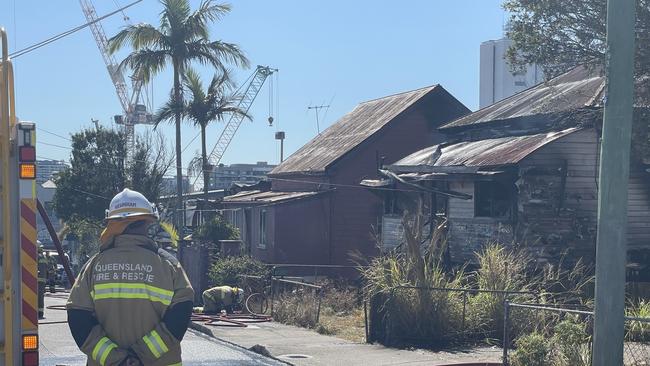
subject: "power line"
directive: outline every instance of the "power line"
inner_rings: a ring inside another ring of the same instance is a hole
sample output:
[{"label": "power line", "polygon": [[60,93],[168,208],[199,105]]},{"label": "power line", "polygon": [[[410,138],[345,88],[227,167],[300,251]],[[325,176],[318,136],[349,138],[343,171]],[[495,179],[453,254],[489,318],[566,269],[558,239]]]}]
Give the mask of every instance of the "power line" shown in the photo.
[{"label": "power line", "polygon": [[[39,159],[43,159],[51,161],[58,161],[56,162],[62,161],[70,165],[69,161],[62,160],[40,155],[35,156]],[[124,173],[124,170],[118,169],[102,168],[103,171],[109,171],[121,173]],[[165,178],[174,178],[175,176],[167,174],[163,174],[164,179]]]},{"label": "power line", "polygon": [[[46,133],[63,139],[68,141],[73,142],[73,140],[64,136],[57,134],[39,127],[39,131],[45,132]],[[185,152],[188,147],[201,135],[199,131],[184,147],[181,152]],[[71,150],[73,148],[39,141],[36,143],[40,143],[51,146]],[[176,166],[172,165],[175,159],[175,153],[174,153],[168,164],[169,168],[176,168]],[[143,160],[134,159],[133,161],[142,162],[148,162]],[[190,168],[184,168],[180,168],[189,172]],[[122,156],[117,156],[120,157]]]},{"label": "power line", "polygon": [[32,45],[12,53],[9,56],[14,59],[18,57],[33,51],[79,31],[89,26],[123,11],[128,8],[139,3],[144,0],[137,0],[129,4],[112,12],[107,14],[92,21],[58,34],[45,40]]},{"label": "power line", "polygon": [[[72,147],[55,144],[50,143],[41,141],[37,141],[37,144],[40,144],[48,146],[55,147],[68,150],[74,150]],[[113,158],[125,159],[125,156],[117,155],[113,155],[101,153],[97,153],[97,155],[106,157]],[[137,162],[149,163],[150,162],[146,160],[135,159],[131,160]],[[168,169],[175,168],[177,167],[167,164],[170,165],[166,168]],[[183,168],[181,167],[182,170],[185,170],[189,171],[189,168]]]}]

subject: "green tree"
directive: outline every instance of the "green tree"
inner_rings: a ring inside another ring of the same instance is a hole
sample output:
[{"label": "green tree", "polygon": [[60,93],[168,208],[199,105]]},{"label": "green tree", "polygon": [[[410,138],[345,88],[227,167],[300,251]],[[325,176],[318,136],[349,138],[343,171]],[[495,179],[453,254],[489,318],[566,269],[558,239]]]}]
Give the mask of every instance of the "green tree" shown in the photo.
[{"label": "green tree", "polygon": [[153,202],[157,201],[163,176],[169,160],[164,151],[164,140],[158,146],[149,138],[139,136],[132,164],[125,169],[126,141],[123,133],[103,128],[96,129],[81,130],[71,136],[72,142],[71,166],[59,174],[56,180],[57,187],[53,200],[53,206],[59,217],[67,223],[85,221],[99,224],[104,218],[104,213],[112,197],[126,187],[139,191]]},{"label": "green tree", "polygon": [[220,240],[234,240],[239,239],[239,234],[238,229],[227,222],[220,216],[216,215],[214,218],[201,224],[195,231],[192,236],[193,239],[205,242],[210,242],[217,245]]},{"label": "green tree", "polygon": [[[208,161],[206,143],[206,127],[213,122],[223,122],[227,116],[238,115],[251,119],[250,115],[238,107],[238,103],[242,96],[233,93],[234,84],[227,71],[215,74],[206,91],[200,77],[193,69],[188,68],[183,77],[183,86],[190,94],[190,98],[182,104],[182,115],[189,119],[200,128],[201,136],[201,163],[203,175],[203,189],[205,198],[207,202],[211,168]],[[173,118],[178,108],[178,104],[172,99],[159,109],[156,115],[155,120],[168,120]]]},{"label": "green tree", "polygon": [[[120,67],[129,67],[144,78],[145,83],[171,62],[173,73],[173,99],[176,105],[182,105],[181,75],[193,60],[203,64],[210,64],[225,72],[225,64],[248,66],[248,61],[237,45],[220,41],[209,41],[209,25],[230,11],[230,6],[225,4],[215,4],[210,0],[203,0],[198,9],[192,12],[188,0],[161,0],[163,7],[160,17],[160,27],[156,28],[149,24],[129,25],[109,40],[110,51],[115,52],[128,43],[134,51],[121,62]],[[175,107],[174,111],[177,184],[178,207],[182,207],[182,194],[181,123],[181,110]]]},{"label": "green tree", "polygon": [[[510,14],[507,36],[513,42],[506,57],[513,70],[520,70],[533,63],[542,67],[546,78],[551,78],[567,71],[572,67],[583,64],[593,68],[603,68],[605,63],[607,0],[572,1],[568,0],[504,0],[503,6]],[[650,89],[645,85],[650,74],[650,0],[636,0],[636,50],[635,57],[636,93],[635,97],[638,105],[647,105],[650,98]],[[632,140],[633,158],[640,162],[650,164],[650,129],[647,109],[636,108]]]},{"label": "green tree", "polygon": [[[510,15],[507,37],[514,42],[506,57],[514,69],[520,69],[529,64],[535,63],[543,68],[546,77],[551,78],[579,64],[598,66],[604,65],[606,46],[606,14],[607,0],[574,1],[570,0],[504,0],[503,7]],[[650,26],[650,0],[637,0],[637,33],[635,65],[637,75],[650,75],[650,34],[647,30]]]}]

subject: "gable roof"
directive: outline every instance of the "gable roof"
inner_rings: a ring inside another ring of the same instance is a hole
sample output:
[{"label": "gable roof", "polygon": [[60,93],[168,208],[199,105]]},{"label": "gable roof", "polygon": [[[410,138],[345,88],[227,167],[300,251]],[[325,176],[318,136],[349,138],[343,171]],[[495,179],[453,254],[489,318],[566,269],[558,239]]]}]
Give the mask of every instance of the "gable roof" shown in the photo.
[{"label": "gable roof", "polygon": [[509,165],[518,163],[524,158],[543,146],[560,138],[580,130],[580,128],[570,128],[565,130],[522,136],[511,136],[474,141],[465,141],[456,143],[436,145],[418,151],[386,167],[389,170],[397,173],[416,171],[426,172],[449,171],[449,167],[483,167]]},{"label": "gable roof", "polygon": [[423,88],[368,101],[361,103],[354,109],[299,149],[270,172],[269,175],[292,173],[322,173],[335,162],[377,132],[426,95],[434,90],[443,88],[437,84]]},{"label": "gable roof", "polygon": [[441,127],[442,130],[474,126],[484,123],[520,117],[569,111],[587,107],[597,107],[601,104],[605,83],[605,77],[596,69],[591,69],[584,66],[578,66],[568,72],[539,85],[530,88],[463,117],[457,119]]},{"label": "gable roof", "polygon": [[314,196],[324,192],[315,192],[311,191],[305,192],[287,192],[265,191],[253,190],[255,191],[246,191],[233,195],[224,197],[223,202],[224,204],[231,203],[245,203],[268,204],[272,204],[296,200]]}]

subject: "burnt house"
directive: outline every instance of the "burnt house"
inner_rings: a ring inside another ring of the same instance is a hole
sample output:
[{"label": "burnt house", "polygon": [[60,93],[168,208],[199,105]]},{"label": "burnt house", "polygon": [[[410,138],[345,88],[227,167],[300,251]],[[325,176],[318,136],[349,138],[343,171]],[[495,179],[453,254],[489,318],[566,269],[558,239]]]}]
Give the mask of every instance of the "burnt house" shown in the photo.
[{"label": "burnt house", "polygon": [[376,243],[372,233],[383,207],[381,199],[358,185],[359,180],[377,177],[377,169],[382,161],[394,161],[426,146],[445,141],[438,127],[470,111],[441,86],[435,85],[361,103],[355,108],[298,150],[268,174],[271,184],[271,189],[246,192],[223,198],[222,205],[226,218],[240,229],[242,239],[253,256],[267,262],[279,263],[326,264],[354,265],[355,255],[370,256],[376,253]]},{"label": "burnt house", "polygon": [[[386,201],[385,221],[392,224],[384,226],[384,243],[388,249],[400,244],[399,220],[405,210],[413,211],[414,201],[424,202],[426,213],[434,223],[436,218],[447,220],[448,258],[453,263],[471,263],[477,250],[490,241],[508,245],[514,243],[528,248],[539,261],[553,261],[568,252],[570,259],[582,258],[592,262],[595,254],[599,158],[602,116],[602,105],[605,79],[596,71],[578,67],[565,74],[444,125],[439,129],[449,137],[445,142],[427,147],[384,167],[382,179],[366,180],[361,183],[371,189],[379,187],[409,187],[417,192],[374,191]],[[650,177],[643,162],[633,156],[629,180],[628,248],[632,261],[639,258],[637,254],[650,247]],[[647,115],[645,108],[637,107],[636,115]]]}]

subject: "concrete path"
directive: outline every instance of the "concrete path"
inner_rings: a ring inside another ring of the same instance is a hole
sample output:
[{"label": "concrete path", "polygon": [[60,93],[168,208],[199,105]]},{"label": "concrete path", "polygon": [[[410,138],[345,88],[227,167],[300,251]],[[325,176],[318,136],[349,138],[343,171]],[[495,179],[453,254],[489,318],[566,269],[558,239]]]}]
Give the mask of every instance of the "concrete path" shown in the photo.
[{"label": "concrete path", "polygon": [[248,348],[258,344],[263,346],[275,357],[289,362],[298,366],[343,365],[348,366],[393,365],[443,365],[452,363],[471,362],[500,362],[502,350],[497,347],[485,347],[443,352],[435,352],[420,350],[402,350],[389,348],[379,345],[361,344],[348,341],[334,337],[321,335],[311,330],[275,323],[261,323],[244,328],[210,327],[215,337]]},{"label": "concrete path", "polygon": [[[285,363],[261,356],[252,352],[189,329],[182,342],[183,365],[214,365],[271,366],[286,365]],[[40,365],[85,365],[86,357],[77,347],[66,323],[59,323],[67,320],[66,311],[46,309],[45,317],[39,326],[40,344],[39,350],[40,356]],[[53,305],[65,305],[66,294],[47,295],[46,300],[46,306]]]}]

